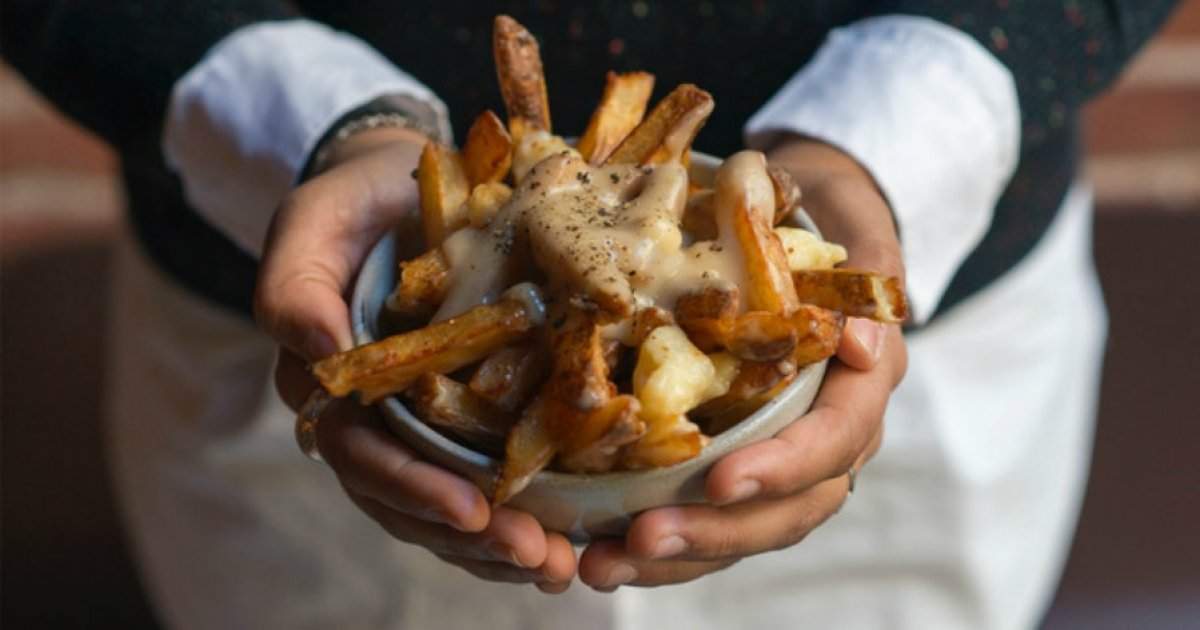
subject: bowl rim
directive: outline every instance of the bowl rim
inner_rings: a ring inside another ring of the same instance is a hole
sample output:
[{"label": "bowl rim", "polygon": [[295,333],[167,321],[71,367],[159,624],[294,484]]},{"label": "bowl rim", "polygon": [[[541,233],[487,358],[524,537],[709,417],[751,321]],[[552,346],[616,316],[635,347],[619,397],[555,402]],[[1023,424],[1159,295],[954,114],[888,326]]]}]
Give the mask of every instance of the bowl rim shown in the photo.
[{"label": "bowl rim", "polygon": [[[635,479],[642,481],[675,476],[682,471],[706,467],[714,460],[741,446],[743,437],[772,417],[776,409],[789,401],[789,394],[823,378],[828,359],[804,367],[793,381],[786,388],[757,410],[713,438],[696,457],[670,466],[651,469],[590,474],[569,473],[550,470],[539,471],[530,481],[529,486],[546,484],[558,487],[609,485]],[[463,445],[437,431],[414,414],[395,393],[376,403],[382,408],[389,430],[407,444],[434,460],[476,480],[492,479],[503,461]],[[373,246],[356,279],[350,302],[351,320],[354,339],[357,344],[371,343],[381,338],[376,334],[378,314],[368,312],[372,294],[385,271],[394,268],[395,235],[389,232]],[[690,171],[700,180],[711,181],[711,174],[722,161],[706,154],[694,152]],[[821,237],[821,233],[809,215],[799,207],[784,221]],[[392,425],[395,420],[403,423],[402,432]],[[418,438],[422,443],[410,443],[413,437]]]}]

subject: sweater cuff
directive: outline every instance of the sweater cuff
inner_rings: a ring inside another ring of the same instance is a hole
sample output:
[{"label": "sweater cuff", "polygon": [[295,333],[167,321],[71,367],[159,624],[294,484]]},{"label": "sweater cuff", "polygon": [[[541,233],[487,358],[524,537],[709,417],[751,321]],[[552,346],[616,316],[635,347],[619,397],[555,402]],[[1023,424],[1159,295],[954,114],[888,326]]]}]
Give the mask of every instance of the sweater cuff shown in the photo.
[{"label": "sweater cuff", "polygon": [[274,210],[297,180],[312,151],[329,128],[349,112],[382,96],[407,96],[409,101],[426,105],[442,129],[448,129],[446,108],[427,87],[397,68],[362,41],[305,19],[249,25],[227,36],[174,85],[164,131],[163,150],[168,166],[181,177],[185,198],[203,218],[248,253],[259,257]]}]

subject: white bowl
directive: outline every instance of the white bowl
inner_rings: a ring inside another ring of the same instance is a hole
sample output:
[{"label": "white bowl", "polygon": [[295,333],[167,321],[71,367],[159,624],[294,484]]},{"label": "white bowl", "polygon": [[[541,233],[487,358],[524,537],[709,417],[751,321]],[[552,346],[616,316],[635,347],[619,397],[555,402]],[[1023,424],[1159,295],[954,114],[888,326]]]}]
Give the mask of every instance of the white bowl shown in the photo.
[{"label": "white bowl", "polygon": [[[826,360],[803,368],[787,389],[756,412],[714,438],[696,458],[669,467],[652,470],[583,475],[546,471],[537,474],[525,489],[510,500],[507,505],[530,513],[547,529],[561,532],[578,543],[596,536],[616,536],[624,533],[634,515],[647,509],[662,506],[704,502],[704,476],[715,461],[733,450],[771,437],[809,409],[823,379]],[[430,461],[459,474],[489,493],[501,462],[454,442],[420,420],[394,395],[377,403],[388,425],[395,434]],[[378,316],[395,283],[395,240],[390,234],[373,248],[358,277],[350,305],[353,333],[357,344],[366,344],[380,339]],[[719,161],[711,157],[693,153],[693,178],[709,183]],[[817,233],[816,227],[802,210],[787,221]]]}]

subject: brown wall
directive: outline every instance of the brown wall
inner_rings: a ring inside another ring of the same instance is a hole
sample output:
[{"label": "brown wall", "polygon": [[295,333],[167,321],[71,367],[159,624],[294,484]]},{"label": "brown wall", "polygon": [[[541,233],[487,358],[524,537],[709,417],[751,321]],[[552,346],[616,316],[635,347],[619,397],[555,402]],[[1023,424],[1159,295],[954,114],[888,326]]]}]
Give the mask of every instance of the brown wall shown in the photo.
[{"label": "brown wall", "polygon": [[[1096,255],[1111,313],[1111,331],[1091,483],[1070,562],[1046,628],[1181,627],[1186,620],[1200,618],[1200,536],[1195,535],[1200,512],[1200,328],[1192,323],[1200,307],[1200,288],[1193,278],[1200,262],[1200,100],[1200,0],[1188,0],[1163,35],[1140,57],[1118,88],[1088,110],[1089,170],[1097,184]],[[115,160],[106,148],[56,115],[27,90],[11,71],[0,65],[0,319],[3,516],[3,626],[18,627],[37,618],[39,628],[66,625],[143,627],[152,624],[124,550],[103,469],[99,419],[110,244],[121,214],[121,193],[114,176]]]}]

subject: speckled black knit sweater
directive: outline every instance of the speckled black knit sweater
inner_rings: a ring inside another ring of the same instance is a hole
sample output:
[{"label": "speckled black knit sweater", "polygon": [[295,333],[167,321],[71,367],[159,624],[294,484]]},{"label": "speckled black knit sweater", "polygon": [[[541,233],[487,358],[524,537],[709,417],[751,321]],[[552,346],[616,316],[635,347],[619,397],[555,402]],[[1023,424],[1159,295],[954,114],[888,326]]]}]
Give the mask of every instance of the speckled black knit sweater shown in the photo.
[{"label": "speckled black knit sweater", "polygon": [[1020,166],[998,204],[990,231],[958,271],[939,307],[940,314],[1007,271],[1035,246],[1053,218],[1077,170],[1077,115],[1082,104],[1106,86],[1170,13],[1174,0],[816,0],[801,2],[510,1],[500,2],[365,0],[338,2],[331,0],[3,0],[0,43],[4,57],[59,108],[115,146],[122,158],[133,223],[148,254],[185,286],[232,309],[249,314],[256,264],[184,204],[178,179],[167,170],[160,151],[161,130],[171,87],[213,44],[241,25],[302,15],[360,36],[437,92],[450,107],[457,136],[462,137],[467,121],[484,108],[501,110],[490,55],[491,18],[500,11],[513,15],[541,39],[557,129],[582,129],[600,91],[605,70],[647,69],[657,74],[657,95],[683,81],[695,82],[713,93],[719,108],[696,142],[697,149],[722,156],[740,149],[742,124],[811,57],[831,29],[873,15],[906,14],[930,17],[960,29],[977,39],[1014,73],[1023,121]]}]

